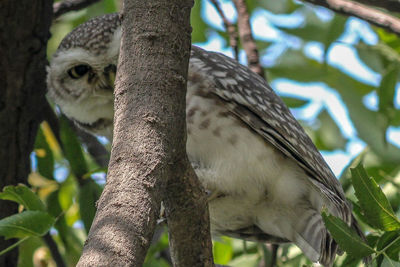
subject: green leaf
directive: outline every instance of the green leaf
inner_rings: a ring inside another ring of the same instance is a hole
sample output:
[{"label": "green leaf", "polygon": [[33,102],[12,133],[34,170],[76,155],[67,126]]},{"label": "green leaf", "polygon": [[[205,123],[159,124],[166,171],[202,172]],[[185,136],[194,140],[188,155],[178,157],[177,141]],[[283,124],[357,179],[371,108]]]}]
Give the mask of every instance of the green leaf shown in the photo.
[{"label": "green leaf", "polygon": [[385,72],[383,75],[378,92],[379,100],[379,109],[382,111],[386,110],[388,106],[389,107],[393,108],[393,101],[395,94],[395,89],[399,72],[399,65],[397,64],[392,64]]},{"label": "green leaf", "polygon": [[216,241],[213,242],[213,252],[214,260],[216,264],[227,265],[232,258],[233,256],[233,248],[230,239],[222,237],[222,242]]},{"label": "green leaf", "polygon": [[400,267],[400,263],[398,262],[396,262],[392,260],[389,258],[385,257],[383,260],[382,265],[381,263],[381,267]]},{"label": "green leaf", "polygon": [[54,157],[51,149],[49,145],[46,140],[45,136],[42,129],[40,127],[37,134],[35,142],[35,147],[36,157],[38,172],[43,176],[49,179],[55,179],[53,178],[54,168]]},{"label": "green leaf", "polygon": [[88,172],[88,168],[83,154],[82,148],[74,132],[71,128],[69,124],[68,119],[63,115],[60,119],[60,126],[61,130],[60,133],[63,144],[65,156],[70,164],[72,171],[79,180],[82,177]]},{"label": "green leaf", "polygon": [[42,236],[48,232],[55,222],[55,218],[51,216],[46,212],[40,211],[24,211],[24,212],[12,215],[1,220],[0,221],[0,235],[5,237],[6,239],[13,238],[22,238],[32,236]]},{"label": "green leaf", "polygon": [[355,190],[355,194],[363,211],[365,216],[370,224],[380,229],[387,231],[392,231],[400,229],[400,222],[394,214],[393,210],[389,202],[377,183],[373,180],[375,179],[369,177],[364,169],[361,164],[354,168],[351,169],[353,186]]},{"label": "green leaf", "polygon": [[385,117],[383,122],[385,142],[386,142],[386,136],[385,134],[391,120],[396,116],[396,112],[394,106],[395,91],[398,78],[399,74],[399,64],[393,62],[385,71],[382,78],[379,88],[377,91],[379,98],[379,112]]},{"label": "green leaf", "polygon": [[400,245],[400,233],[398,232],[385,232],[379,239],[377,243],[377,249],[378,251],[385,250],[386,255],[395,261],[399,261]]},{"label": "green leaf", "polygon": [[[306,42],[311,41],[318,42],[324,44],[326,51],[330,44],[338,38],[344,31],[347,18],[342,16],[335,15],[332,20],[328,21],[323,20],[312,10],[308,8],[299,8],[304,17],[304,22],[300,27],[292,28],[279,27],[279,25],[274,25],[281,30],[289,34],[296,36],[300,38]],[[270,1],[273,2],[281,2],[279,1]]]},{"label": "green leaf", "polygon": [[307,105],[309,101],[295,97],[291,97],[281,96],[281,98],[285,103],[288,107],[293,108],[298,108],[304,106],[306,103]]},{"label": "green leaf", "polygon": [[44,246],[44,242],[43,242],[42,238],[36,237],[30,237],[24,242],[18,246],[19,250],[18,256],[19,256],[18,262],[18,266],[29,267],[35,267],[32,256],[37,249],[42,246]]},{"label": "green leaf", "polygon": [[332,118],[330,114],[324,109],[318,116],[318,120],[320,125],[318,129],[311,134],[315,137],[313,140],[318,149],[331,151],[337,149],[345,149],[347,141],[343,136],[340,129]]},{"label": "green leaf", "polygon": [[91,179],[86,179],[84,184],[80,186],[79,191],[79,198],[80,214],[86,230],[88,234],[96,212],[96,203],[100,196],[102,191],[101,187]]},{"label": "green leaf", "polygon": [[202,6],[203,1],[196,0],[194,5],[191,11],[191,24],[193,28],[192,35],[192,42],[195,43],[205,42],[207,39],[205,34],[208,27],[206,23],[203,20],[201,16],[201,12]]},{"label": "green leaf", "polygon": [[355,230],[351,228],[344,222],[340,219],[332,215],[327,214],[326,210],[322,210],[322,215],[324,222],[327,228],[333,237],[335,241],[339,244],[340,248],[349,254],[353,257],[358,259],[370,255],[375,252],[373,248],[369,247],[358,235]]},{"label": "green leaf", "polygon": [[49,211],[52,215],[58,218],[54,226],[57,230],[62,243],[64,246],[66,251],[68,251],[66,258],[70,265],[71,266],[75,266],[77,263],[82,252],[83,245],[83,241],[85,241],[78,238],[82,235],[78,235],[80,229],[76,229],[68,226],[65,216],[59,202],[60,200],[59,193],[59,189],[50,194],[46,200]]},{"label": "green leaf", "polygon": [[371,46],[366,44],[361,41],[360,42],[360,43],[356,45],[355,46],[358,56],[370,69],[376,72],[380,73],[384,68],[384,59],[376,46]]},{"label": "green leaf", "polygon": [[343,34],[347,20],[347,17],[336,14],[335,14],[333,18],[329,23],[329,26],[326,32],[326,37],[323,43],[324,43],[325,47],[325,52],[327,51],[330,46],[335,41]]},{"label": "green leaf", "polygon": [[44,211],[46,210],[45,206],[38,196],[27,187],[28,186],[22,185],[13,186],[9,185],[11,186],[5,186],[2,193],[0,193],[0,199],[13,201],[18,203],[24,206],[25,209],[30,210],[35,210]]},{"label": "green leaf", "polygon": [[117,12],[118,10],[116,4],[117,3],[113,0],[106,0],[102,2],[104,3],[104,9],[105,13],[110,13]]},{"label": "green leaf", "polygon": [[341,266],[348,267],[358,267],[361,260],[362,259],[357,259],[348,254],[347,254],[345,259],[343,261],[341,265]]},{"label": "green leaf", "polygon": [[75,201],[77,193],[77,187],[76,179],[75,179],[71,176],[69,176],[65,181],[60,184],[58,192],[58,202],[63,211],[67,211],[73,204]]}]

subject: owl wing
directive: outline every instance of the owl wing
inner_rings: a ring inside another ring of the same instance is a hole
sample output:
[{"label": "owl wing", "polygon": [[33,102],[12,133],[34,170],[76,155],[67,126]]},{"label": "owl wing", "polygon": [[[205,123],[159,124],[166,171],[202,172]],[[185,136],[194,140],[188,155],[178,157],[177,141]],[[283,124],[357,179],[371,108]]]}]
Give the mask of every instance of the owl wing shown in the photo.
[{"label": "owl wing", "polygon": [[335,208],[337,215],[349,223],[351,222],[351,212],[340,184],[305,131],[292,115],[289,109],[275,93],[264,79],[246,67],[240,64],[235,60],[219,53],[209,52],[192,45],[190,67],[201,72],[210,84],[211,93],[217,95],[225,104],[227,108],[267,141],[273,145],[283,153],[297,162],[308,175],[311,181]]}]

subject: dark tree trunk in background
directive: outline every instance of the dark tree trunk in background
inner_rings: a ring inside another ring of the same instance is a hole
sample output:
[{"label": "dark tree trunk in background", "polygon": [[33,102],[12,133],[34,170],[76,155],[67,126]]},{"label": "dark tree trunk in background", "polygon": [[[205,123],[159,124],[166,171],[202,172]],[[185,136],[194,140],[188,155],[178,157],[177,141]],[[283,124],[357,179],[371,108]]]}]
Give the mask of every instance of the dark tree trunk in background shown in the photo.
[{"label": "dark tree trunk in background", "polygon": [[115,92],[114,137],[106,186],[98,203],[98,209],[78,266],[142,266],[151,241],[159,214],[161,201],[165,202],[174,266],[213,266],[206,197],[187,158],[186,151],[186,138],[185,101],[188,64],[191,41],[189,20],[191,8],[193,4],[193,0],[125,0],[122,15],[122,38]]},{"label": "dark tree trunk in background", "polygon": [[[25,183],[30,170],[30,154],[32,150],[38,126],[41,120],[41,111],[45,104],[45,82],[46,46],[49,35],[49,28],[51,23],[52,9],[52,0],[25,0],[21,1],[9,0],[0,0],[0,7],[0,189],[7,185],[15,185],[19,183]],[[17,204],[6,201],[0,201],[0,219],[17,212]],[[12,251],[0,258],[0,266],[16,266],[18,253],[16,248]],[[15,240],[5,240],[0,237],[0,250],[2,250],[15,242]]]}]

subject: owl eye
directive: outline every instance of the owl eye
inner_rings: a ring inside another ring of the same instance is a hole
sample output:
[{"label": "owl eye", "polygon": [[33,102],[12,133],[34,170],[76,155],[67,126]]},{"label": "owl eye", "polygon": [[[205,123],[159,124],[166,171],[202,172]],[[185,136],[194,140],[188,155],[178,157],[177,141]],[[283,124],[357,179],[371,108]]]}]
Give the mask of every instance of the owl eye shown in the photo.
[{"label": "owl eye", "polygon": [[85,75],[91,68],[87,65],[78,65],[68,70],[68,74],[71,78],[76,79],[78,79]]}]

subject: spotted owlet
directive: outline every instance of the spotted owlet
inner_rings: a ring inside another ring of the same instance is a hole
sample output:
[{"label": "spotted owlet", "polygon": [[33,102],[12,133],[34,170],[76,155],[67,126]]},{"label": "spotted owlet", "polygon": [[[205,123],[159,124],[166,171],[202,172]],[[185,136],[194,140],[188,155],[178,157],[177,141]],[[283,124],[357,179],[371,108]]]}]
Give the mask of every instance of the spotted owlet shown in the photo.
[{"label": "spotted owlet", "polygon": [[[320,214],[324,206],[330,213],[343,219],[361,235],[341,186],[310,139],[282,101],[262,78],[236,61],[221,54],[211,52],[192,46],[189,66],[186,113],[187,125],[187,154],[205,190],[211,193],[209,205],[212,234],[225,235],[255,241],[277,243],[294,242],[310,260],[331,267],[337,251],[337,245],[325,227]],[[49,68],[47,80],[49,95],[66,115],[80,127],[94,134],[112,138],[113,124],[113,80],[116,70],[121,34],[119,14],[109,14],[91,20],[81,25],[65,37],[54,55]]]}]

